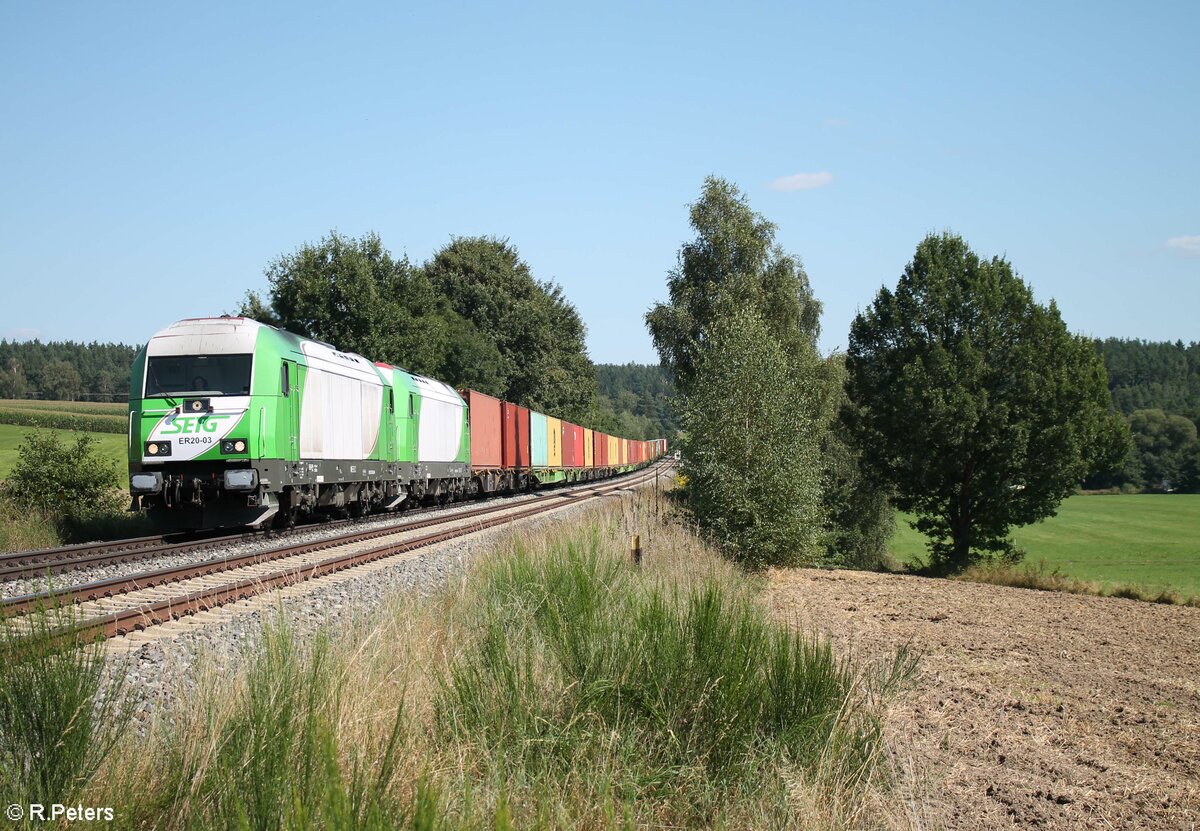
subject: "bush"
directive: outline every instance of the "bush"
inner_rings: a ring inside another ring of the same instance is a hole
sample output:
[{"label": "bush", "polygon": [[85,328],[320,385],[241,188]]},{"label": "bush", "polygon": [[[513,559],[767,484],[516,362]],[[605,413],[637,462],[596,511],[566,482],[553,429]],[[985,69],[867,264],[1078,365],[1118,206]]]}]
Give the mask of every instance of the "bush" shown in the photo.
[{"label": "bush", "polygon": [[86,433],[76,434],[73,443],[67,443],[54,433],[28,434],[18,450],[18,461],[4,485],[4,498],[21,507],[46,514],[58,521],[74,523],[121,511],[123,501],[117,490],[121,482],[116,467],[96,450],[94,437]]},{"label": "bush", "polygon": [[860,569],[877,570],[883,568],[888,556],[888,544],[895,530],[895,512],[888,495],[890,490],[864,463],[851,423],[854,413],[845,388],[844,359],[839,355],[825,360],[832,421],[822,443],[824,478],[823,504],[827,522],[826,548],[828,564]]}]

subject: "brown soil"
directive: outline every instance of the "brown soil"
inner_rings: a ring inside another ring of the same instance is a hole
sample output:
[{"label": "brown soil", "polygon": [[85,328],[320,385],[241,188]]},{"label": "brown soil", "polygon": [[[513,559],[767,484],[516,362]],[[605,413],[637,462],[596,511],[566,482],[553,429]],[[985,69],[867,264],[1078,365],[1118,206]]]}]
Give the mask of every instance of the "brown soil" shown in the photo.
[{"label": "brown soil", "polygon": [[1082,829],[1200,829],[1200,609],[943,580],[853,572],[794,570],[772,573],[768,597],[774,611],[802,628],[820,630],[861,658],[885,654],[907,643],[922,656],[913,687],[894,705],[889,724],[900,770],[916,793],[915,824],[952,829],[1015,828]]}]

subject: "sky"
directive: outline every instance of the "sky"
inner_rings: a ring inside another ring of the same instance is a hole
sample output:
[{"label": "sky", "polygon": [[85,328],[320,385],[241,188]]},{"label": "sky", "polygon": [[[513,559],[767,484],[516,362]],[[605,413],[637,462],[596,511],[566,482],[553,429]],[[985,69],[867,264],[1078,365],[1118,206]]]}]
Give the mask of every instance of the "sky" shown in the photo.
[{"label": "sky", "polygon": [[1043,303],[1055,298],[1070,329],[1090,336],[1200,341],[1200,4],[1030,3],[602,3],[35,3],[0,0],[0,337],[141,342],[175,319],[233,311],[247,290],[263,290],[268,262],[334,230],[355,236],[376,230],[387,248],[419,264],[457,234],[508,237],[540,279],[559,282],[587,324],[590,355],[596,362],[657,361],[641,316],[667,294],[665,280],[689,231],[686,211],[710,173],[739,184],[753,208],[778,225],[778,243],[802,259],[817,297],[824,303],[822,349],[845,349],[850,321],[884,285],[893,286],[924,234],[949,230],[962,235],[978,254],[1007,256]]}]

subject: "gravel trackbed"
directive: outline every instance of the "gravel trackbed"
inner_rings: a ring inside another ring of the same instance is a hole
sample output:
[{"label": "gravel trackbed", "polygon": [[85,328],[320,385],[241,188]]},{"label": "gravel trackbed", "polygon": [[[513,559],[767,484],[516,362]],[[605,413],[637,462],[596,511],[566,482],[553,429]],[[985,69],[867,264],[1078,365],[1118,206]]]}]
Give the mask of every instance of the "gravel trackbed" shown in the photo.
[{"label": "gravel trackbed", "polygon": [[893,706],[889,722],[899,768],[912,791],[916,825],[929,828],[964,829],[1021,828],[1056,829],[1200,829],[1200,609],[904,576],[813,570],[788,570],[772,572],[767,596],[775,613],[803,628],[822,632],[863,658],[908,644],[922,656],[914,686]]}]

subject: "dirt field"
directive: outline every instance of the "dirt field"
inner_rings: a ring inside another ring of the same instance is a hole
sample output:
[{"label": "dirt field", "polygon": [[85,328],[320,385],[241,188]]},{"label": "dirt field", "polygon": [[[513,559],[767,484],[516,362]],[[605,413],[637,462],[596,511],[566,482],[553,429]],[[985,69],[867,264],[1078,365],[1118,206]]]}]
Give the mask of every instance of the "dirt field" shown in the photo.
[{"label": "dirt field", "polygon": [[799,570],[773,573],[768,598],[778,614],[804,628],[820,630],[864,657],[910,643],[922,656],[915,687],[895,708],[891,722],[900,770],[912,765],[920,825],[933,828],[1146,829],[1200,829],[1200,609],[955,582],[864,573]]}]

